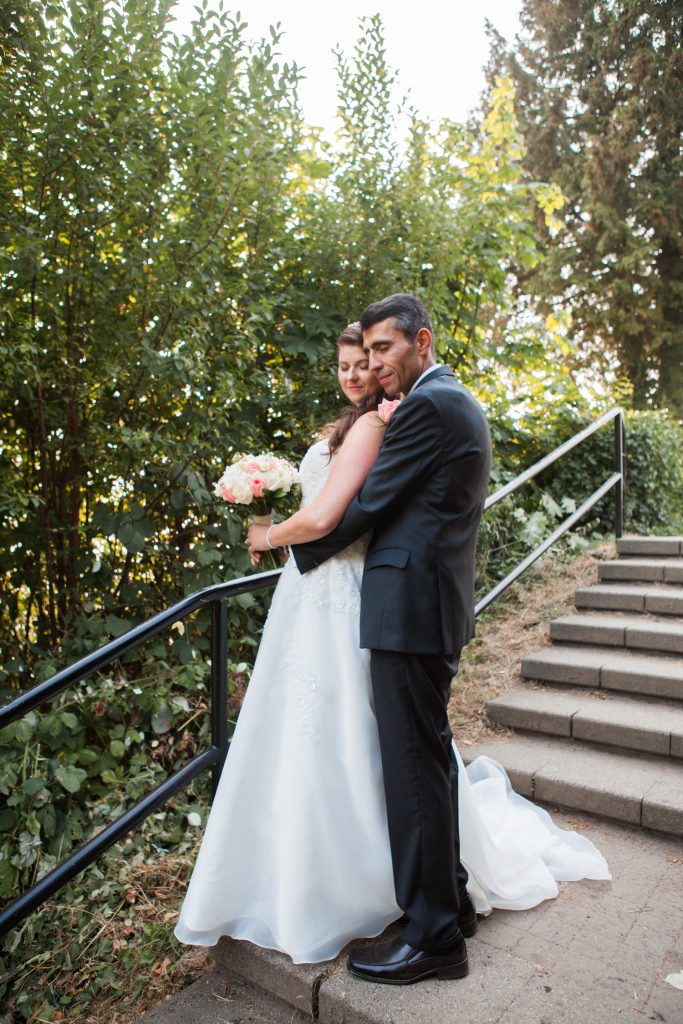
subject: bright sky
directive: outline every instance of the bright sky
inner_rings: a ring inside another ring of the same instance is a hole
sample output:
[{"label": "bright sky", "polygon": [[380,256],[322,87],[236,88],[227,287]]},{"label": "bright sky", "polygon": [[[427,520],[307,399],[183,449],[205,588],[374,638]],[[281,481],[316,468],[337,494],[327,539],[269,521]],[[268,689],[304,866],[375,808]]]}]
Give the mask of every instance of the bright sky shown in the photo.
[{"label": "bright sky", "polygon": [[[412,103],[422,115],[434,120],[445,117],[462,122],[476,105],[484,83],[483,68],[487,60],[488,49],[484,26],[487,18],[510,41],[516,33],[522,0],[410,0],[326,0],[224,0],[226,9],[237,11],[249,25],[248,34],[255,39],[267,35],[269,25],[280,22],[285,34],[280,44],[284,61],[296,60],[306,76],[299,91],[307,122],[332,130],[336,108],[336,82],[334,50],[338,44],[350,56],[358,33],[358,17],[379,13],[383,19],[388,63],[400,71],[399,92],[410,96]],[[192,20],[196,0],[178,0],[175,12],[178,19],[177,31],[187,27]]]}]

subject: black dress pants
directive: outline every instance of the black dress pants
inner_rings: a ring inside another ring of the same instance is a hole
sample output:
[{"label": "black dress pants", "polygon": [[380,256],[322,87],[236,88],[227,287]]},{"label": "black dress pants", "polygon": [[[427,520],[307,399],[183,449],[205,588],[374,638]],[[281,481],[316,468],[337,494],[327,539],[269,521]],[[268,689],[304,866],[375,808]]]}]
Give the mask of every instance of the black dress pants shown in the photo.
[{"label": "black dress pants", "polygon": [[454,940],[458,934],[459,892],[464,893],[467,875],[459,860],[457,768],[451,745],[452,737],[447,715],[451,681],[457,667],[458,655],[451,659],[438,655],[420,655],[371,650],[371,674],[382,760],[390,842],[397,901],[408,921],[402,938],[414,948],[425,950],[437,949]]}]

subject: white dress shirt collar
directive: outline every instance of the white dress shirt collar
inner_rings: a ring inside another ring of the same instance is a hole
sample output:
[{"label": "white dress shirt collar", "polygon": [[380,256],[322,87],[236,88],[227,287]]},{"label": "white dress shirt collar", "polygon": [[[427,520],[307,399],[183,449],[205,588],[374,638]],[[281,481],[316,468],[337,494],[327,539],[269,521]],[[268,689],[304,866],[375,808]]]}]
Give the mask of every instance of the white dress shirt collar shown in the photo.
[{"label": "white dress shirt collar", "polygon": [[420,375],[411,388],[409,393],[412,392],[420,381],[421,381],[428,375],[443,365],[437,363],[427,368],[421,375]]}]

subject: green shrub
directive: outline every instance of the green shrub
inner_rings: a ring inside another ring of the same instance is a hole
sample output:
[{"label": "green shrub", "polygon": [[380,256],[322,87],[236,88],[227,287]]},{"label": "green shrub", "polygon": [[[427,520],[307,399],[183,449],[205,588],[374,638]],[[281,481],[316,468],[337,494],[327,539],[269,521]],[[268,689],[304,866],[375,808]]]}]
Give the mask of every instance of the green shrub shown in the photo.
[{"label": "green shrub", "polygon": [[[479,533],[477,593],[480,597],[501,579],[597,489],[614,471],[614,429],[610,423],[523,487],[485,513]],[[683,427],[663,411],[626,413],[626,531],[643,534],[683,533]],[[570,412],[550,421],[550,427],[540,422],[535,430],[521,429],[511,438],[503,430],[504,444],[496,444],[496,438],[501,432],[496,423],[492,424],[495,455],[490,488],[493,492],[584,428],[594,419]],[[564,550],[572,551],[584,545],[587,537],[615,533],[614,494],[612,489],[560,543]]]},{"label": "green shrub", "polygon": [[[663,534],[680,532],[683,528],[683,427],[664,411],[628,411],[625,420],[626,483],[625,526],[627,532],[646,534]],[[556,499],[569,495],[580,505],[613,471],[613,428],[606,426],[548,470],[541,478],[541,482]],[[611,491],[590,514],[594,529],[607,535],[614,532],[614,499]],[[561,428],[544,436],[547,452],[562,443],[586,425],[585,421],[572,420],[562,424]]]}]

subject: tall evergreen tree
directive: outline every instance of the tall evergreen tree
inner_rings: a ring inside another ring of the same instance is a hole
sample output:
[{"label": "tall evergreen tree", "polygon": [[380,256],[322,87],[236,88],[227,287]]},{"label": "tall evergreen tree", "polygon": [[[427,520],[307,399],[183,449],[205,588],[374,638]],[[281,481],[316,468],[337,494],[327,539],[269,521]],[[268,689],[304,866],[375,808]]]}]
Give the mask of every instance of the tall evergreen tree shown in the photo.
[{"label": "tall evergreen tree", "polygon": [[574,327],[584,353],[617,355],[623,375],[632,383],[635,406],[667,405],[679,416],[683,411],[683,207],[681,134],[683,130],[683,3],[679,0],[525,0],[521,17],[522,31],[510,49],[492,29],[491,77],[503,69],[516,81],[517,111],[527,147],[526,168],[532,179],[558,182],[567,200],[564,226],[552,240],[544,223],[546,259],[528,274],[523,284],[551,305],[558,301],[571,312]]}]

